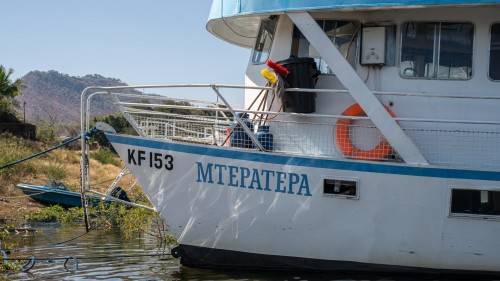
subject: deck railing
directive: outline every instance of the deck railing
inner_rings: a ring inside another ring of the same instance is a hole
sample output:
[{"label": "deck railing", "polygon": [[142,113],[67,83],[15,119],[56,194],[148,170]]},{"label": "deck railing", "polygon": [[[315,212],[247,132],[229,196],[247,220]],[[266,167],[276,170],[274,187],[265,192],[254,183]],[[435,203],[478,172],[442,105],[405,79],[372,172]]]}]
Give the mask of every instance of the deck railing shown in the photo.
[{"label": "deck railing", "polygon": [[[302,114],[273,111],[263,111],[247,110],[241,107],[231,107],[225,102],[176,99],[155,95],[150,96],[132,93],[125,94],[115,92],[105,88],[113,97],[117,106],[141,136],[176,141],[218,146],[225,148],[239,149],[270,150],[256,144],[255,134],[261,126],[268,126],[273,138],[273,145],[271,153],[291,154],[333,158],[348,158],[383,161],[402,161],[398,154],[365,116],[349,117],[354,120],[367,120],[349,125],[337,123],[338,119],[345,119],[346,116],[318,114]],[[500,170],[500,122],[491,121],[408,118],[400,117],[395,119],[429,162],[434,165],[453,167],[464,167]],[[435,95],[423,95],[427,98],[454,99],[484,99],[499,100],[499,98],[486,96],[476,97]],[[238,111],[249,115],[252,126],[245,126],[234,117]],[[288,89],[292,91],[311,91],[338,94],[347,93],[343,90],[299,89]],[[416,94],[402,93],[376,92],[379,96],[422,97]],[[464,129],[464,124],[474,125],[481,124],[484,129],[478,130]],[[219,86],[211,85],[195,86],[218,90]],[[272,90],[271,88],[249,87],[253,90]],[[244,130],[233,132],[239,127],[248,127]],[[419,126],[426,123],[435,123],[431,126]],[[240,90],[244,87],[229,86]],[[147,97],[149,102],[142,101]]]}]

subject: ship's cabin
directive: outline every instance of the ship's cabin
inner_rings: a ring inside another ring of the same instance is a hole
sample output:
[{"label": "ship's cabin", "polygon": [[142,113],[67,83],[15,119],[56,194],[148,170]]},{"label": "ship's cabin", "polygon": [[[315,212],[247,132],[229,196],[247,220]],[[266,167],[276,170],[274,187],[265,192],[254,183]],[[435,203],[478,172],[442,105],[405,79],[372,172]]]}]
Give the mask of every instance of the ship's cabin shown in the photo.
[{"label": "ship's cabin", "polygon": [[[500,155],[499,147],[500,117],[498,110],[500,103],[500,10],[498,6],[485,6],[379,9],[375,10],[346,10],[309,12],[317,24],[357,74],[357,81],[364,83],[393,117],[399,118],[398,123],[427,159],[434,164],[451,165],[458,162],[477,163],[493,163]],[[346,93],[316,90],[313,114],[319,115],[326,114],[341,115],[357,101],[347,90],[344,82],[336,72],[335,67],[328,64],[289,15],[285,13],[261,16],[260,26],[254,40],[246,74],[246,83],[250,85],[265,85],[267,81],[261,74],[267,60],[280,62],[291,57],[313,58],[315,67],[320,73],[315,82],[315,89],[344,90]],[[323,134],[324,128],[307,128],[307,145],[298,145],[299,150],[312,150],[305,147],[317,142],[312,139],[327,139],[337,145],[334,153],[339,152],[339,139],[335,140],[335,133]],[[361,141],[354,146],[367,150],[374,147],[380,141]],[[244,105],[248,106],[256,99],[256,91],[248,89]],[[304,115],[280,117],[289,120],[308,122]],[[369,120],[358,120],[355,125],[373,125]],[[272,109],[276,111],[283,110],[283,104],[275,104]],[[374,132],[364,132],[365,136],[357,139],[369,139]],[[322,144],[313,147],[322,153]],[[329,122],[325,119],[316,118],[315,122]],[[356,128],[349,132],[352,138]],[[294,136],[299,134],[287,132]]]}]

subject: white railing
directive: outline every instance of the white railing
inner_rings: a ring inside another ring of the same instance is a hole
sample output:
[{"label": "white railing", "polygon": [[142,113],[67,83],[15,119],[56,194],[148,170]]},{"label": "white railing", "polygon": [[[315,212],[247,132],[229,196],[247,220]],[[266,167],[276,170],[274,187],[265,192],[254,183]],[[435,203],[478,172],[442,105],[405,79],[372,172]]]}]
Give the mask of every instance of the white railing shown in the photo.
[{"label": "white railing", "polygon": [[[385,140],[378,130],[367,121],[360,122],[367,125],[349,125],[337,124],[338,119],[345,119],[345,116],[324,114],[304,114],[283,112],[247,110],[241,107],[233,107],[226,102],[220,93],[219,89],[245,89],[267,91],[274,91],[268,87],[252,87],[209,84],[205,85],[186,85],[111,87],[96,88],[99,94],[107,94],[113,97],[116,105],[141,136],[210,145],[215,145],[235,149],[254,149],[262,151],[268,150],[256,139],[255,134],[260,126],[265,125],[269,126],[274,139],[272,153],[307,155],[318,157],[326,157],[353,158],[369,160],[402,161],[399,155]],[[399,117],[394,119],[399,122],[405,132],[431,164],[443,166],[500,169],[500,128],[500,121],[489,121],[412,118]],[[193,88],[213,89],[219,101],[206,101],[182,99],[174,99],[156,95],[146,95],[135,93],[120,93],[125,89],[174,88]],[[500,100],[500,97],[436,95],[415,93],[374,92],[380,96],[421,97],[426,98]],[[287,89],[287,91],[298,91],[337,94],[346,94],[346,90],[306,89]],[[252,120],[253,128],[234,117],[237,112],[250,114]],[[476,130],[464,129],[465,124],[472,125],[480,124],[487,130]],[[404,127],[425,123],[434,123],[427,130],[419,127]],[[238,125],[241,131],[236,136],[247,135],[242,139],[238,136],[234,144],[235,136],[232,131]],[[368,120],[367,116],[354,116],[348,118],[354,120]],[[148,103],[141,102],[147,96]],[[447,124],[441,130],[441,124]]]},{"label": "white railing", "polygon": [[[340,157],[369,160],[401,161],[399,155],[394,151],[375,127],[368,125],[348,125],[336,124],[340,116],[332,115],[315,115],[321,116],[322,122],[316,122],[309,113],[310,121],[295,121],[290,114],[274,112],[260,112],[266,118],[258,118],[260,113],[246,110],[241,111],[253,113],[252,126],[252,132],[256,133],[261,125],[269,126],[274,139],[272,152],[277,153],[315,156],[320,157]],[[447,129],[430,129],[402,128],[405,132],[414,142],[429,162],[434,165],[458,167],[478,167],[490,169],[500,168],[497,158],[500,153],[500,132],[490,131],[478,131]],[[164,126],[157,126],[154,132],[146,133],[147,137],[221,146],[231,146],[231,130],[236,126],[232,117],[227,118],[215,114],[211,116],[185,115],[126,107],[123,112],[140,124],[169,124]],[[257,149],[250,138],[236,137],[239,144],[232,148]],[[193,107],[193,114],[200,111],[201,107]],[[175,126],[180,130],[176,131],[167,129]],[[138,128],[145,131],[150,128],[142,127]],[[366,119],[366,117],[355,117],[355,119]]]}]

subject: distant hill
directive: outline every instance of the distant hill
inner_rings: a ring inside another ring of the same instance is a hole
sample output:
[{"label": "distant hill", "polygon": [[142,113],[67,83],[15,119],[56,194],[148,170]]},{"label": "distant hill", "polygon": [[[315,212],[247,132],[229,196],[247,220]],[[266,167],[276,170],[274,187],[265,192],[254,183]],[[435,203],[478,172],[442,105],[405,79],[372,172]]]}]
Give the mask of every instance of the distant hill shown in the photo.
[{"label": "distant hill", "polygon": [[[112,78],[107,78],[97,74],[76,77],[54,71],[43,72],[41,71],[31,71],[22,77],[25,87],[22,94],[16,98],[19,102],[20,108],[19,108],[21,119],[23,112],[23,104],[26,100],[26,118],[28,123],[39,124],[43,122],[58,123],[79,122],[80,118],[80,97],[82,92],[86,87],[93,86],[126,86],[127,84],[118,79]],[[93,99],[91,108],[93,116],[107,114],[117,111],[109,98],[98,96]]]}]

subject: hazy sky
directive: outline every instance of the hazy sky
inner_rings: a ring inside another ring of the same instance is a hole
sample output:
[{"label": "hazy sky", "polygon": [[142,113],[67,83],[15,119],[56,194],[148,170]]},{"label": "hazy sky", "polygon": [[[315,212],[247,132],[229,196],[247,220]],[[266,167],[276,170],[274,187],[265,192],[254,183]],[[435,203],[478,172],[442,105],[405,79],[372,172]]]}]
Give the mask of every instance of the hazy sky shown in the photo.
[{"label": "hazy sky", "polygon": [[230,84],[243,84],[245,71],[250,51],[219,40],[208,32],[205,27],[211,6],[211,0],[183,0],[177,1],[159,0],[1,0],[0,17],[2,24],[0,47],[0,64],[15,71],[13,78],[17,78],[32,70],[53,70],[73,76],[82,76],[88,74],[99,74],[107,77],[118,78],[129,84],[225,83]]}]

